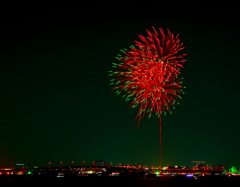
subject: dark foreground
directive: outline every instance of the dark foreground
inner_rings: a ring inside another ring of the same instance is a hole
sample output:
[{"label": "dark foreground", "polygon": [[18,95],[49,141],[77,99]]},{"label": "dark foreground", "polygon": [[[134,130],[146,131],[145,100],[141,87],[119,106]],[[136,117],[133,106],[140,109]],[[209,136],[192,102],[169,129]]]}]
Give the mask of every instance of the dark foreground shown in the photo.
[{"label": "dark foreground", "polygon": [[225,186],[240,186],[240,177],[232,176],[231,177],[225,176],[207,176],[196,178],[188,178],[185,176],[174,176],[152,177],[141,178],[135,177],[66,177],[60,178],[45,176],[38,177],[34,176],[4,176],[6,177],[1,176],[0,181],[0,186],[7,186],[12,184],[17,185],[29,186],[42,185],[67,186],[71,185],[78,186],[92,186],[96,187],[98,186],[111,187],[109,186],[118,187],[122,186],[147,187],[165,187],[182,186],[184,187],[189,186],[193,187],[204,186],[212,186],[216,187]]}]

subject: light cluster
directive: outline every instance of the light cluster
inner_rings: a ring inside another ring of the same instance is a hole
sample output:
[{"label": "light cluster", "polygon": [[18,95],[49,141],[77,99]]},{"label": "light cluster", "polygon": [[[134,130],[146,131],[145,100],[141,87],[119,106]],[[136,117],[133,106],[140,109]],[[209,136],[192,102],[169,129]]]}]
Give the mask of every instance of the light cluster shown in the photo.
[{"label": "light cluster", "polygon": [[112,85],[117,94],[122,94],[122,96],[127,101],[131,101],[129,106],[132,108],[139,107],[136,119],[138,119],[138,125],[145,115],[151,117],[153,113],[159,118],[167,112],[171,112],[175,105],[179,104],[178,99],[181,98],[180,94],[183,93],[182,88],[182,80],[179,76],[181,68],[183,68],[183,64],[186,60],[182,57],[187,54],[177,54],[184,48],[177,35],[174,35],[169,29],[165,34],[162,28],[156,29],[152,26],[153,32],[147,30],[147,36],[139,35],[139,41],[135,41],[128,51],[127,49],[121,50],[123,54],[118,54],[117,59],[120,63],[113,63],[112,67],[116,69],[115,71],[109,71],[109,76],[113,77],[110,84]]}]

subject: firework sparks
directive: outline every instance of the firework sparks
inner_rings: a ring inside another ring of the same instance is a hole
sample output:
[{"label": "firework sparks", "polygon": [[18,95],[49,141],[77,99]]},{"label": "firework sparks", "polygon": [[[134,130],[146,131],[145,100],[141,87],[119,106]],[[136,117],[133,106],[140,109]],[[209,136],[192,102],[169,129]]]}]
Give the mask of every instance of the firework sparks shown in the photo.
[{"label": "firework sparks", "polygon": [[[178,35],[174,35],[170,30],[167,30],[167,34],[164,33],[162,28],[159,28],[159,32],[153,27],[153,32],[147,31],[148,36],[139,35],[140,41],[134,41],[134,45],[130,46],[130,50],[125,49],[120,51],[124,54],[119,54],[116,58],[121,63],[113,63],[113,68],[118,68],[114,71],[110,71],[109,75],[114,77],[111,81],[110,85],[114,85],[113,89],[116,91],[116,94],[122,94],[122,96],[127,101],[131,101],[128,107],[134,108],[139,107],[136,119],[138,119],[137,129],[139,126],[140,122],[146,114],[150,118],[154,112],[160,120],[160,144],[162,144],[162,122],[161,118],[162,114],[171,113],[171,109],[174,109],[176,104],[179,104],[178,99],[181,99],[180,94],[183,94],[182,87],[182,79],[178,77],[180,73],[180,69],[183,68],[183,65],[186,60],[183,57],[187,54],[177,54],[184,48],[180,42]],[[162,151],[160,147],[160,153],[162,156]]]}]

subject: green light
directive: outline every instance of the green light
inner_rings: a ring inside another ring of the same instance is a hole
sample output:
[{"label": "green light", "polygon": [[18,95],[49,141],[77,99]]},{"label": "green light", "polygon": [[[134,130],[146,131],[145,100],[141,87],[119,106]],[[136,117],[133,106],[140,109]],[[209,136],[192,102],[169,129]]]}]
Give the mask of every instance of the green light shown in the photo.
[{"label": "green light", "polygon": [[238,171],[236,167],[237,166],[232,166],[229,170],[230,173],[237,173]]},{"label": "green light", "polygon": [[22,163],[18,163],[15,165],[20,166],[24,166],[24,164]]}]

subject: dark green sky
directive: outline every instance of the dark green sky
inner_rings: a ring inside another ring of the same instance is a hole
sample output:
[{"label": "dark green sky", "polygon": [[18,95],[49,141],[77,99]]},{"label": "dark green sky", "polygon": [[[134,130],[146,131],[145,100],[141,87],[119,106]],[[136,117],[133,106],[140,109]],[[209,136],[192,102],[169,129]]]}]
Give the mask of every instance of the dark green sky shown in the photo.
[{"label": "dark green sky", "polygon": [[184,165],[191,166],[191,161],[202,160],[209,164],[221,164],[227,167],[240,164],[239,137],[239,74],[239,22],[235,21],[237,12],[229,7],[224,8],[190,5],[174,6],[159,4],[150,4],[146,6],[120,4],[109,8],[104,5],[57,8],[49,7],[27,9],[9,8],[1,12],[0,61],[0,131],[1,135],[0,148],[0,166],[12,166],[16,163],[21,162],[33,165],[44,165],[49,161],[56,165],[61,161],[69,164],[73,159],[77,164],[84,160],[88,163],[94,160],[103,160],[114,163],[155,165],[159,165],[159,122],[156,118],[142,120],[139,130],[135,128],[137,124],[134,120],[137,110],[128,108],[128,103],[112,92],[109,83],[108,71],[112,70],[111,63],[116,61],[115,56],[119,53],[119,49],[126,48],[133,44],[132,41],[138,39],[138,34],[145,34],[145,29],[151,29],[151,26],[169,28],[172,32],[180,34],[180,38],[186,48],[184,52],[188,54],[185,67],[182,71],[183,84],[187,87],[180,104],[172,114],[163,118],[163,158],[165,165]]}]

